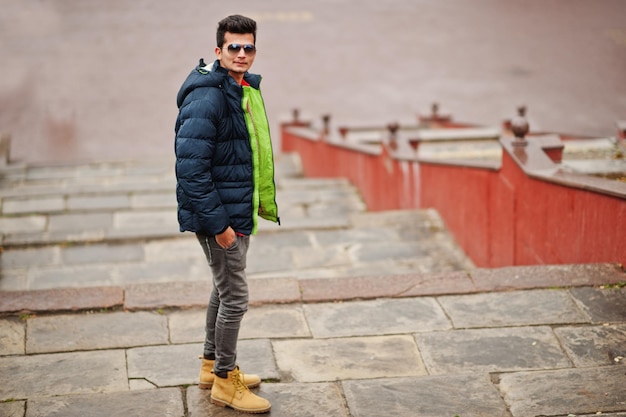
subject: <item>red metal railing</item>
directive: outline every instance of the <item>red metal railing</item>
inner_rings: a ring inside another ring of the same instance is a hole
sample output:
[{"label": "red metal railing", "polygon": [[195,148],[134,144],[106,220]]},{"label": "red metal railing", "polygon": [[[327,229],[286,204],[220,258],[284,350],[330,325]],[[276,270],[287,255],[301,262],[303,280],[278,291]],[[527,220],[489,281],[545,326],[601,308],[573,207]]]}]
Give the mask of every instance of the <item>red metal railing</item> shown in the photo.
[{"label": "red metal railing", "polygon": [[[626,260],[626,183],[564,172],[558,167],[559,152],[554,153],[554,139],[543,145],[540,138],[528,138],[526,146],[516,146],[519,142],[511,136],[501,135],[502,157],[497,162],[439,161],[419,159],[415,152],[416,143],[400,133],[385,134],[381,128],[381,141],[349,141],[349,129],[341,128],[335,133],[329,129],[327,120],[323,129],[314,130],[306,122],[286,123],[281,126],[282,151],[299,153],[305,175],[312,177],[346,177],[357,187],[370,211],[429,208],[436,209],[457,241],[478,267],[496,267],[514,265],[614,262],[623,264]],[[549,147],[552,159],[546,152]]]}]

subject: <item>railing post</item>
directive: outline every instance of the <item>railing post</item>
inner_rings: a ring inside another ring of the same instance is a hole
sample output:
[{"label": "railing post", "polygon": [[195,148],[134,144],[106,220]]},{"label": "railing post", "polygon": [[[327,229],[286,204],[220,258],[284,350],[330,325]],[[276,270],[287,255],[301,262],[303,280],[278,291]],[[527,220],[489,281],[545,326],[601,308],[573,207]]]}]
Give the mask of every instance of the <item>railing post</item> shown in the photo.
[{"label": "railing post", "polygon": [[323,128],[323,133],[324,135],[328,135],[330,132],[330,122],[331,116],[330,114],[326,114],[322,116]]},{"label": "railing post", "polygon": [[430,128],[444,127],[450,123],[452,119],[450,115],[443,115],[439,113],[439,104],[435,102],[431,106],[431,114],[428,116],[419,116],[418,119],[419,123],[424,126]]},{"label": "railing post", "polygon": [[11,140],[10,134],[6,133],[0,134],[0,166],[7,166],[10,162],[10,138]]},{"label": "railing post", "polygon": [[400,127],[398,123],[394,122],[387,125],[387,129],[389,132],[388,140],[389,146],[390,149],[395,151],[398,147],[397,138],[397,133]]},{"label": "railing post", "polygon": [[292,123],[296,125],[299,124],[299,110],[298,108],[294,108],[292,112],[293,119]]},{"label": "railing post", "polygon": [[519,106],[518,109],[518,115],[511,120],[511,128],[515,138],[512,144],[517,147],[522,147],[526,146],[528,142],[525,137],[529,130],[529,125],[527,119],[525,118],[526,110],[526,106]]}]

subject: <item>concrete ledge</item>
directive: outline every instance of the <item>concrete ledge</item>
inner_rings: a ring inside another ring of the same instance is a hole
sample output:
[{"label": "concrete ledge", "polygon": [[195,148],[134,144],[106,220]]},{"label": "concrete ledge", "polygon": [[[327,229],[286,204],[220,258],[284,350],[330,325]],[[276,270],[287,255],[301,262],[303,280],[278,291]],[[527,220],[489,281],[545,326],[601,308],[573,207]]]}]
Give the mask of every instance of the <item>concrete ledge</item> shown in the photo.
[{"label": "concrete ledge", "polygon": [[422,129],[416,130],[416,134],[409,139],[425,142],[441,142],[445,141],[452,142],[457,142],[471,140],[490,140],[497,141],[502,131],[498,128],[493,127],[481,128],[451,128],[429,129]]},{"label": "concrete ledge", "polygon": [[[124,308],[128,310],[139,310],[165,308],[188,308],[202,306],[206,306],[212,289],[211,281],[206,281],[199,281],[164,283],[137,284],[126,287]],[[300,291],[297,280],[293,278],[277,278],[275,279],[257,279],[249,280],[250,297],[249,304],[254,305],[291,303],[300,301]]]},{"label": "concrete ledge", "polygon": [[[250,305],[255,306],[267,304],[310,303],[363,299],[455,295],[476,293],[561,287],[599,286],[626,282],[626,274],[620,264],[601,264],[557,265],[510,267],[491,269],[475,269],[467,272],[461,271],[447,273],[415,274],[325,279],[268,278],[251,279],[249,283],[250,289]],[[8,315],[26,312],[49,312],[89,310],[122,307],[127,310],[151,310],[161,308],[187,308],[205,306],[210,295],[211,285],[210,281],[191,281],[187,282],[137,284],[124,287],[94,287],[23,291],[0,291],[0,315]]]},{"label": "concrete ledge", "polygon": [[539,144],[534,142],[531,137],[526,146],[518,147],[514,145],[515,140],[511,137],[502,137],[500,141],[503,148],[523,171],[530,177],[557,184],[590,191],[615,197],[622,199],[626,199],[626,184],[619,181],[608,180],[603,178],[580,174],[565,172],[556,164],[552,161]]},{"label": "concrete ledge", "polygon": [[371,276],[335,279],[308,279],[300,281],[303,302],[320,302],[344,300],[435,295],[471,293],[477,291],[466,272],[453,272],[451,273],[429,274],[416,274],[381,276]]},{"label": "concrete ledge", "polygon": [[552,265],[508,267],[492,269],[477,269],[469,272],[478,292],[489,291],[502,291],[514,289],[527,289],[561,287],[594,286],[626,282],[626,275],[621,265],[617,264],[602,263],[597,264]]},{"label": "concrete ledge", "polygon": [[69,288],[42,290],[24,291],[4,291],[0,292],[0,314],[27,312],[45,312],[74,311],[121,307],[124,303],[124,290],[119,287],[87,287],[83,288]]},{"label": "concrete ledge", "polygon": [[301,302],[301,290],[299,285],[299,281],[295,278],[273,278],[271,279],[253,279],[248,281],[249,285],[250,296],[249,303],[251,306],[267,304],[280,304]]}]

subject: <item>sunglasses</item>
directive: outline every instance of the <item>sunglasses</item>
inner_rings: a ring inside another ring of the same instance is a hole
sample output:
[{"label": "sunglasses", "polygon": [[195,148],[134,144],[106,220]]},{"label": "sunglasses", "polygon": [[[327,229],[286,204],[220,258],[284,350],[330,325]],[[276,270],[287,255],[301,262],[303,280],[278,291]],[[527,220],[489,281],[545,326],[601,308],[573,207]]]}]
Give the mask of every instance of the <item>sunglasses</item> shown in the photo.
[{"label": "sunglasses", "polygon": [[233,55],[237,54],[243,49],[245,54],[247,55],[251,55],[255,53],[256,49],[255,45],[251,44],[244,44],[232,43],[234,44],[229,44],[226,49],[229,53]]}]

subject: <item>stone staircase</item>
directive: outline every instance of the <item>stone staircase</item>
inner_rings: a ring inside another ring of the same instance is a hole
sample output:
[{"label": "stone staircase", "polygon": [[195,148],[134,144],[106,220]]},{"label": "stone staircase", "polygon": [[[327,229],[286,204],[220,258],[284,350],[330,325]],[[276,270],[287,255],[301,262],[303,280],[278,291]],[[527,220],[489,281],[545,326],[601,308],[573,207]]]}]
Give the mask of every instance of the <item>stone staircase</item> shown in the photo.
[{"label": "stone staircase", "polygon": [[[34,166],[15,164],[0,166],[0,241],[2,248],[0,259],[0,291],[98,286],[122,286],[130,284],[199,281],[208,279],[206,262],[193,234],[178,232],[173,164],[171,160],[126,161],[56,166]],[[357,190],[344,178],[310,179],[302,177],[298,156],[294,154],[281,154],[276,157],[276,178],[281,227],[261,220],[258,234],[252,238],[247,271],[250,279],[286,277],[301,279],[457,271],[471,268],[472,264],[455,242],[434,210],[417,210],[368,213]]]},{"label": "stone staircase", "polygon": [[[250,308],[242,322],[237,362],[265,380],[257,392],[272,403],[272,416],[373,416],[396,415],[525,417],[531,415],[625,415],[624,364],[626,338],[624,275],[621,265],[566,265],[473,269],[433,210],[368,213],[354,188],[343,179],[302,179],[295,155],[279,155],[277,182],[283,227],[266,223],[254,238],[249,259]],[[211,405],[207,391],[198,389],[199,354],[203,348],[206,302],[211,290],[208,268],[193,234],[177,232],[172,161],[147,161],[52,167],[9,166],[0,170],[2,252],[0,258],[0,416],[214,416],[231,415],[231,411]]]}]

